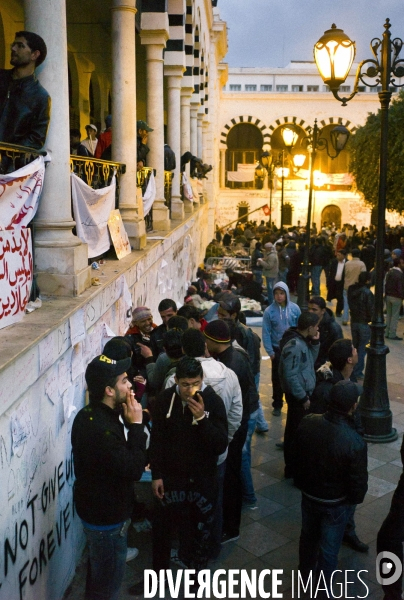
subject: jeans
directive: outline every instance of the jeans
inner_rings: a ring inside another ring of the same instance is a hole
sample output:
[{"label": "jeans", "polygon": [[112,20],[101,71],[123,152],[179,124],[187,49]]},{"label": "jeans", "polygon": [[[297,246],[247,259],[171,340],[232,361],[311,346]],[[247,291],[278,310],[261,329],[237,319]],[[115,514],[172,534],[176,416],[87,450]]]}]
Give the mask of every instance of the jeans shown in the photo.
[{"label": "jeans", "polygon": [[390,296],[386,296],[386,338],[393,338],[397,336],[397,328],[399,317],[400,310],[402,303],[402,299]]},{"label": "jeans", "polygon": [[294,475],[295,462],[294,443],[297,429],[301,421],[309,412],[303,407],[302,401],[287,394],[286,399],[288,406],[287,416],[284,434],[284,451],[285,473],[285,477],[293,477]]},{"label": "jeans", "polygon": [[343,322],[347,323],[349,320],[349,307],[347,294],[347,290],[345,288],[343,291],[343,313],[342,318]]},{"label": "jeans", "polygon": [[323,266],[319,265],[312,265],[311,268],[312,293],[312,295],[320,295],[320,279]]},{"label": "jeans", "polygon": [[242,450],[246,439],[248,427],[248,421],[243,421],[240,425],[228,447],[228,454],[226,462],[226,470],[224,483],[223,504],[223,531],[231,536],[239,534],[241,518],[242,502],[242,485],[241,476]]},{"label": "jeans", "polygon": [[370,340],[370,328],[368,324],[362,323],[351,323],[351,328],[352,342],[353,346],[357,349],[358,357],[358,362],[354,367],[352,375],[355,381],[358,378],[362,378],[364,374],[365,359],[366,351],[366,346]]},{"label": "jeans", "polygon": [[[263,411],[262,405],[260,400],[259,399],[259,404],[258,413],[256,421],[256,427],[258,431],[263,431],[268,430],[268,423],[265,418]],[[258,373],[254,375],[255,383],[258,393],[259,391],[260,377],[260,373]]]},{"label": "jeans", "polygon": [[253,279],[262,286],[263,280],[263,278],[262,269],[253,269],[252,271],[253,275]]},{"label": "jeans", "polygon": [[84,525],[84,533],[86,535],[89,555],[88,562],[86,588],[86,592],[85,596],[86,600],[117,600],[120,596],[120,590],[124,575],[126,563],[127,543],[127,527],[130,521],[123,526],[107,531],[102,531],[87,529]]},{"label": "jeans", "polygon": [[[339,551],[342,541],[346,524],[351,511],[351,506],[347,504],[332,505],[316,502],[302,494],[302,527],[299,545],[299,568],[305,582],[312,571],[314,580],[315,575],[322,571],[328,587],[332,573],[337,569]],[[330,597],[334,597],[330,589]]]},{"label": "jeans", "polygon": [[269,306],[274,301],[273,290],[274,283],[275,283],[277,278],[275,277],[272,278],[266,277],[267,294],[267,298],[268,304]]},{"label": "jeans", "polygon": [[226,458],[217,468],[218,493],[216,503],[214,510],[213,519],[211,528],[210,545],[211,549],[210,554],[210,558],[215,559],[220,555],[222,537],[223,529],[223,496],[224,480],[226,468]]},{"label": "jeans", "polygon": [[287,276],[289,269],[285,268],[287,269],[282,270],[284,271],[279,270],[278,277],[279,277],[279,281],[286,283],[287,279]]},{"label": "jeans", "polygon": [[244,502],[253,503],[257,501],[255,494],[251,471],[251,440],[257,424],[257,418],[260,410],[258,409],[249,415],[247,435],[242,451],[241,477],[242,483],[242,495]]}]

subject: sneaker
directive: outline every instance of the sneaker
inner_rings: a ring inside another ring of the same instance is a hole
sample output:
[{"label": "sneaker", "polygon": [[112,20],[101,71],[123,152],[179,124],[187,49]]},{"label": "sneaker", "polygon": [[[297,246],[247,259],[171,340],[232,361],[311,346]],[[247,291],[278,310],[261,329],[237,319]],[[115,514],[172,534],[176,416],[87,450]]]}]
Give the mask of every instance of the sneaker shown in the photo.
[{"label": "sneaker", "polygon": [[127,563],[134,559],[138,556],[139,552],[139,551],[137,548],[133,547],[128,547],[127,550],[126,561]]},{"label": "sneaker", "polygon": [[237,541],[239,538],[240,537],[239,534],[233,535],[227,533],[223,533],[222,538],[221,544],[223,545],[233,541]]},{"label": "sneaker", "polygon": [[278,442],[280,443],[276,443],[276,447],[282,450],[284,449],[284,442]]},{"label": "sneaker", "polygon": [[355,533],[353,534],[344,534],[343,539],[343,543],[346,545],[359,552],[365,553],[369,550],[369,546],[363,542],[359,540],[359,539]]},{"label": "sneaker", "polygon": [[347,326],[348,324],[348,322],[347,321],[343,321],[342,324],[343,326]]},{"label": "sneaker", "polygon": [[170,555],[170,560],[175,564],[181,568],[186,569],[188,569],[188,567],[179,557],[178,553],[178,549],[172,547]]},{"label": "sneaker", "polygon": [[243,506],[244,508],[253,509],[257,508],[257,500],[255,497],[255,500],[244,500],[243,498]]},{"label": "sneaker", "polygon": [[394,340],[398,340],[396,341],[403,340],[403,338],[402,337],[394,336],[396,337],[391,337],[387,339]]},{"label": "sneaker", "polygon": [[265,433],[269,431],[268,427],[267,429],[257,429],[254,431],[258,434],[262,434]]},{"label": "sneaker", "polygon": [[272,412],[273,415],[276,416],[280,416],[281,414],[281,409],[277,408],[274,408]]}]

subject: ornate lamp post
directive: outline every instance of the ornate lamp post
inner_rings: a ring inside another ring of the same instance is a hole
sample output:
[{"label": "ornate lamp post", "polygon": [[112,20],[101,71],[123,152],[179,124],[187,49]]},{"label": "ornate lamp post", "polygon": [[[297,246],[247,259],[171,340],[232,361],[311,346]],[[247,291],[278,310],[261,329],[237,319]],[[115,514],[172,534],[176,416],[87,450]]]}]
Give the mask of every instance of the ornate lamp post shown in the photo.
[{"label": "ornate lamp post", "polygon": [[364,383],[364,392],[360,399],[359,408],[365,430],[365,440],[375,442],[391,442],[397,438],[397,432],[392,426],[392,415],[389,405],[386,372],[386,356],[389,350],[384,341],[383,294],[383,272],[387,171],[388,111],[391,97],[390,84],[401,87],[394,78],[404,77],[404,61],[398,57],[404,42],[400,38],[391,39],[389,18],[384,25],[385,30],[381,39],[373,38],[370,45],[374,58],[364,60],[358,65],[353,93],[349,96],[341,98],[338,93],[340,85],[345,81],[351,67],[355,54],[355,43],[351,41],[345,33],[334,25],[319,39],[314,48],[314,57],[321,76],[330,89],[336,99],[342,102],[343,107],[357,94],[359,81],[371,87],[382,86],[378,93],[380,101],[381,131],[379,188],[377,214],[378,220],[376,259],[375,303],[371,326],[371,340],[367,350],[368,355]]},{"label": "ornate lamp post", "polygon": [[304,256],[302,268],[298,283],[298,304],[303,312],[308,311],[310,269],[309,260],[309,255],[311,235],[311,222],[314,172],[314,167],[317,151],[321,151],[325,149],[330,158],[336,158],[345,147],[350,134],[346,127],[341,125],[337,126],[330,132],[331,144],[334,150],[334,155],[330,152],[327,138],[320,137],[321,133],[316,119],[314,125],[309,134],[301,139],[301,144],[307,148],[310,156],[309,177],[309,193],[305,241]]},{"label": "ornate lamp post", "polygon": [[270,227],[272,227],[272,204],[273,182],[273,177],[275,166],[273,163],[273,158],[270,152],[266,151],[260,156],[260,161],[262,165],[267,171],[268,183],[270,194],[269,200],[270,204],[270,208],[269,223]]}]

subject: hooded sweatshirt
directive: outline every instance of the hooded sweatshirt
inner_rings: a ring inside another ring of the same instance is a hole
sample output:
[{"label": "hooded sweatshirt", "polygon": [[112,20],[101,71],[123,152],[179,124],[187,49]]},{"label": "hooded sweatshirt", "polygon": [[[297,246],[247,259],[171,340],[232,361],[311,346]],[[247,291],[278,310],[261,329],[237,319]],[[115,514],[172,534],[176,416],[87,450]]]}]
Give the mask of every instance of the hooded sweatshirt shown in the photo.
[{"label": "hooded sweatshirt", "polygon": [[297,304],[290,301],[289,288],[284,282],[277,282],[274,287],[274,292],[278,287],[286,292],[286,302],[285,307],[281,307],[276,300],[265,310],[263,317],[263,324],[262,328],[263,342],[266,351],[268,355],[274,354],[274,348],[279,348],[281,338],[286,330],[291,327],[296,327],[301,311]]},{"label": "hooded sweatshirt", "polygon": [[[241,422],[243,410],[242,395],[240,385],[236,374],[222,363],[211,357],[207,358],[203,357],[195,357],[201,363],[203,370],[203,381],[205,385],[211,386],[216,393],[222,400],[224,404],[227,416],[228,426],[228,442],[230,443]],[[176,382],[173,374],[166,382],[165,388],[171,388]],[[218,465],[222,463],[227,457],[227,447],[225,452],[218,457]]]}]

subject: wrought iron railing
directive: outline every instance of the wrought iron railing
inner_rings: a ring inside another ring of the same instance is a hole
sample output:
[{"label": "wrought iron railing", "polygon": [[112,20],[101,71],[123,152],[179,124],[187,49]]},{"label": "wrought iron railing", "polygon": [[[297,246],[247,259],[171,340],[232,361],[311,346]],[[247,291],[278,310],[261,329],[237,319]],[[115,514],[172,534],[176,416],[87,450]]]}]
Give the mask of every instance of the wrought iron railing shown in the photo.
[{"label": "wrought iron railing", "polygon": [[4,174],[13,172],[24,166],[28,163],[33,161],[39,156],[45,156],[47,152],[24,146],[0,142],[0,173]]},{"label": "wrought iron railing", "polygon": [[172,182],[174,175],[175,174],[171,171],[164,171],[164,190],[165,204],[168,208],[170,213],[170,219],[171,217],[171,210],[172,188]]},{"label": "wrought iron railing", "polygon": [[[152,173],[153,169],[149,167],[144,167],[137,171],[137,186],[142,189],[142,196],[144,196],[148,184]],[[151,208],[148,214],[144,217],[145,223],[146,232],[152,231],[153,227],[153,208]]]},{"label": "wrought iron railing", "polygon": [[94,189],[99,189],[110,185],[112,178],[115,172],[116,178],[115,208],[119,208],[119,200],[120,176],[126,172],[126,165],[123,163],[73,155],[70,155],[70,171],[74,173]]}]

